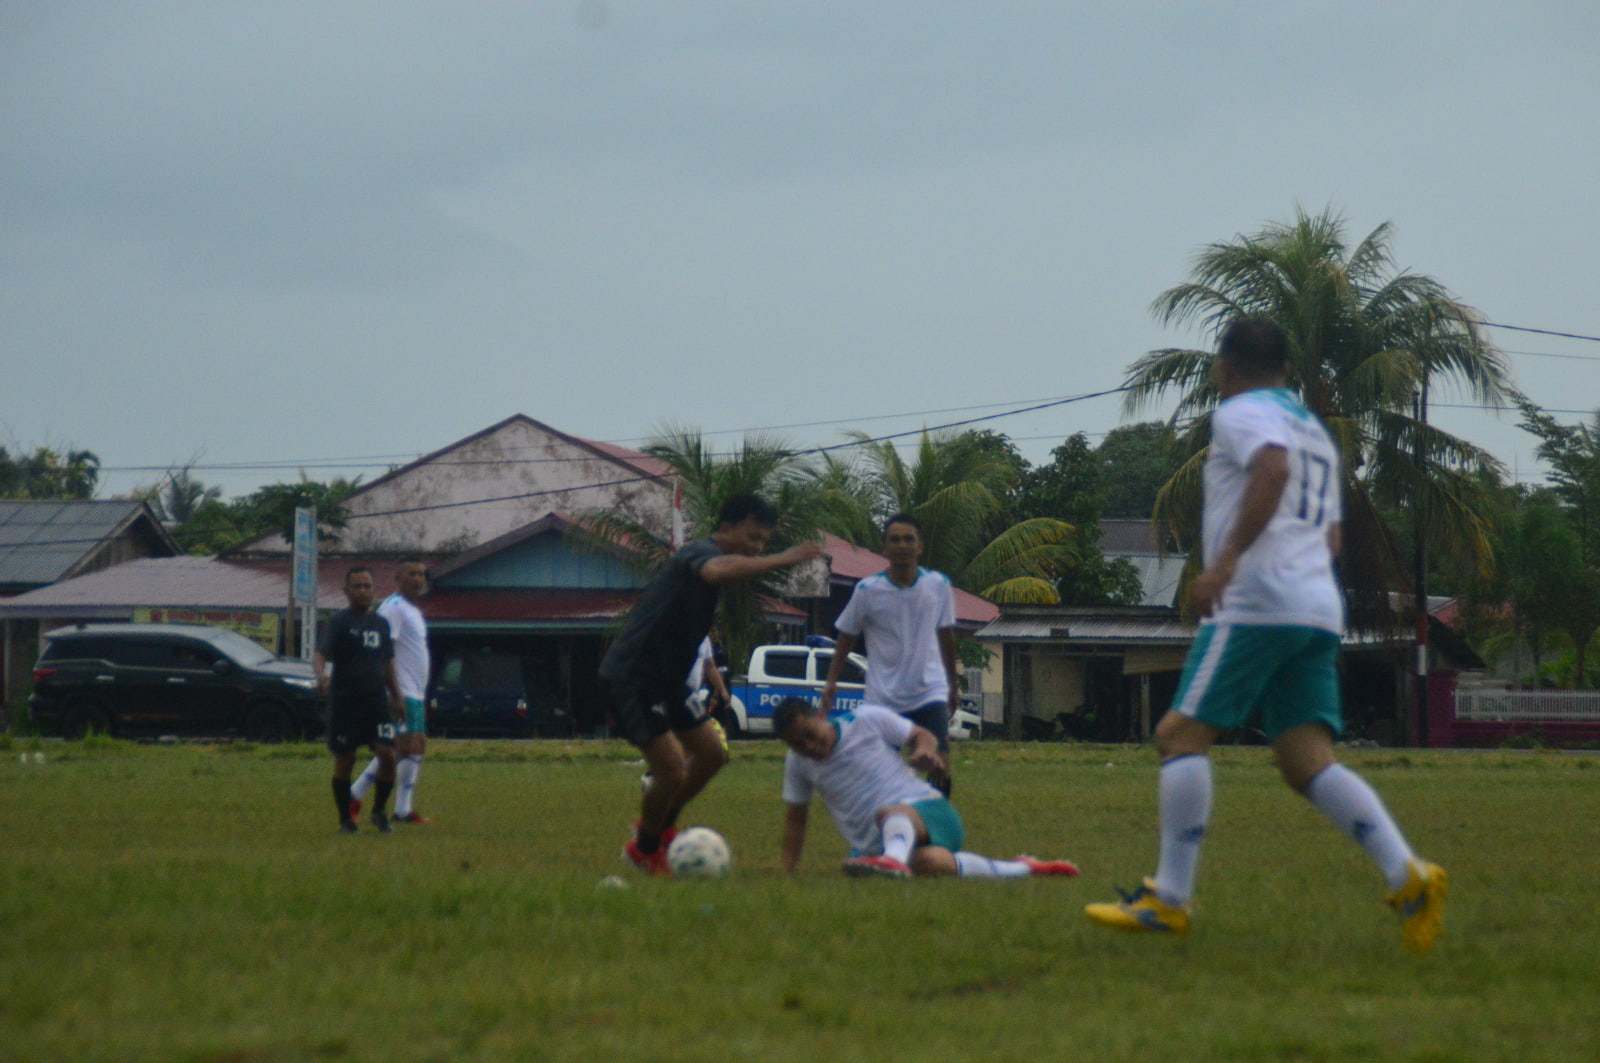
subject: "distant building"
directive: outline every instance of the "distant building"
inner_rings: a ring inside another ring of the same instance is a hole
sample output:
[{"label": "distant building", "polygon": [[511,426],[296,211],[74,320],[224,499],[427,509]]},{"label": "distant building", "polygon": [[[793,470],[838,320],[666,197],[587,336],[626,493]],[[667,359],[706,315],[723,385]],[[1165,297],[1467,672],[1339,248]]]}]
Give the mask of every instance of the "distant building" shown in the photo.
[{"label": "distant building", "polygon": [[[371,568],[380,596],[392,590],[397,562],[415,556],[430,567],[431,589],[422,601],[435,662],[487,654],[518,659],[527,692],[581,734],[596,733],[604,723],[596,679],[600,655],[648,579],[627,553],[605,545],[584,528],[587,513],[619,509],[665,541],[673,536],[675,487],[667,463],[628,448],[572,436],[518,414],[386,474],[356,491],[344,504],[345,527],[319,546],[318,605],[323,611],[343,607],[343,574],[355,564]],[[0,605],[0,614],[54,622],[184,615],[261,634],[274,626],[259,612],[285,609],[292,552],[284,537],[272,533],[216,559],[187,558],[142,562],[91,579],[71,580]],[[830,536],[826,543],[833,564],[819,562],[789,600],[763,599],[765,614],[779,640],[797,640],[808,632],[828,632],[857,580],[887,567],[885,557]],[[994,606],[978,596],[957,592],[957,620],[971,632],[999,615]]]},{"label": "distant building", "polygon": [[[0,601],[139,558],[170,557],[181,552],[146,503],[133,501],[62,501],[0,500]],[[6,617],[0,623],[0,727],[9,720],[8,708],[26,695],[37,650],[37,622]]]}]

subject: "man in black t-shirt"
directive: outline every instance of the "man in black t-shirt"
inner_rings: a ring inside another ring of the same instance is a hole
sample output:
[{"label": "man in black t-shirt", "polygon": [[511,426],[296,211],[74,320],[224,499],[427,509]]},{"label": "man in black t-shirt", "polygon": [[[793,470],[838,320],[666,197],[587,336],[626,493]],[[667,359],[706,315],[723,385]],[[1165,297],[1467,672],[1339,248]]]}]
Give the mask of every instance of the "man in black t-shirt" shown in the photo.
[{"label": "man in black t-shirt", "polygon": [[776,554],[760,556],[779,518],[770,505],[753,495],[738,495],[724,504],[711,537],[684,545],[644,591],[628,617],[623,632],[607,652],[598,671],[611,706],[613,728],[643,752],[651,781],[642,795],[640,820],[623,853],[637,866],[653,874],[669,873],[665,857],[680,812],[728,760],[703,705],[686,704],[688,676],[714,619],[721,586],[758,577],[821,556],[820,543],[802,543]]},{"label": "man in black t-shirt", "polygon": [[392,830],[384,809],[394,784],[396,723],[403,718],[404,706],[393,662],[394,651],[388,622],[373,609],[374,585],[371,571],[359,566],[347,572],[344,589],[350,607],[334,616],[324,631],[313,660],[319,690],[330,697],[328,746],[334,757],[333,794],[343,833],[355,833],[359,829],[350,812],[350,783],[356,752],[362,746],[371,746],[379,761],[371,820],[377,830],[387,833]]}]

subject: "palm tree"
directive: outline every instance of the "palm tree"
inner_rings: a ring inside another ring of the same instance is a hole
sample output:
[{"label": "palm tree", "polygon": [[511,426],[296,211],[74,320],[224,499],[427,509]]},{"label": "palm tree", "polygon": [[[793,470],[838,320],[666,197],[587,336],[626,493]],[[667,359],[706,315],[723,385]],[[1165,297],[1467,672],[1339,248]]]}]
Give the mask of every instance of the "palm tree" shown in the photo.
[{"label": "palm tree", "polygon": [[[681,492],[685,538],[705,537],[715,530],[722,506],[732,497],[745,492],[759,495],[777,508],[780,518],[768,549],[776,551],[820,534],[812,468],[783,441],[767,435],[751,435],[730,455],[714,453],[697,430],[670,425],[642,450],[668,464]],[[718,624],[732,662],[741,667],[754,647],[768,640],[768,626],[762,617],[759,596],[778,596],[790,589],[793,573],[776,573],[764,579],[725,588],[720,599]],[[585,514],[585,525],[601,543],[626,549],[647,573],[661,569],[674,548],[664,528],[654,527],[623,511],[612,509]]]},{"label": "palm tree", "polygon": [[[1329,429],[1345,455],[1345,547],[1342,572],[1353,599],[1352,622],[1371,627],[1390,615],[1386,594],[1403,586],[1407,565],[1395,536],[1379,516],[1379,505],[1420,504],[1427,516],[1423,533],[1430,548],[1483,567],[1493,558],[1481,501],[1484,481],[1473,474],[1501,467],[1487,452],[1414,416],[1412,399],[1439,378],[1487,406],[1504,404],[1518,397],[1500,351],[1484,336],[1478,316],[1433,279],[1396,269],[1389,247],[1391,228],[1386,222],[1349,248],[1343,218],[1327,210],[1313,217],[1298,208],[1292,224],[1271,223],[1259,233],[1206,247],[1197,258],[1191,280],[1161,293],[1152,308],[1162,324],[1196,324],[1213,333],[1241,315],[1263,315],[1279,323],[1290,337],[1291,386]],[[1182,393],[1172,423],[1184,428],[1186,460],[1159,495],[1156,514],[1189,542],[1196,538],[1199,510],[1199,472],[1217,393],[1210,375],[1211,353],[1192,349],[1160,349],[1145,354],[1126,371],[1127,409],[1132,413],[1172,388]]]},{"label": "palm tree", "polygon": [[189,522],[203,505],[220,501],[222,490],[219,486],[207,486],[193,476],[190,466],[185,466],[175,471],[169,471],[166,482],[153,488],[147,499],[160,519],[169,526],[180,526]]},{"label": "palm tree", "polygon": [[1054,580],[1074,562],[1073,526],[1057,519],[1036,518],[997,528],[1005,512],[1004,500],[1016,485],[1020,464],[981,433],[932,433],[922,432],[913,461],[907,462],[891,440],[874,440],[859,432],[852,433],[864,468],[824,468],[826,483],[844,482],[852,487],[823,516],[827,529],[861,546],[875,548],[880,544],[882,522],[896,513],[908,513],[922,522],[927,548],[925,564],[947,574],[958,586],[1005,604],[1055,604],[1060,600]]}]

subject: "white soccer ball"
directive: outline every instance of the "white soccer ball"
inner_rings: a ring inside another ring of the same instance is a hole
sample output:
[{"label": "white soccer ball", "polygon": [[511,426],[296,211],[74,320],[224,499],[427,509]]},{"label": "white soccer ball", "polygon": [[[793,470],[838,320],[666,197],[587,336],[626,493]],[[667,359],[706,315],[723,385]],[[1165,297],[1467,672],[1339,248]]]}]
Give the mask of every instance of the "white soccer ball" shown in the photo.
[{"label": "white soccer ball", "polygon": [[718,832],[706,827],[692,827],[680,833],[669,846],[667,856],[669,866],[674,876],[692,878],[719,878],[727,875],[731,867],[731,850],[727,842]]}]

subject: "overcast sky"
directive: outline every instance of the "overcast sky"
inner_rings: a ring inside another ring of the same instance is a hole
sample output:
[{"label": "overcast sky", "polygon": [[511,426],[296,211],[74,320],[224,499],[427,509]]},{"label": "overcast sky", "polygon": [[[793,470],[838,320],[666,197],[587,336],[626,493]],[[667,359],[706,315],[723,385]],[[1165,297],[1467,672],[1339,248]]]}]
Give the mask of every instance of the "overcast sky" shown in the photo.
[{"label": "overcast sky", "polygon": [[[237,496],[273,480],[378,473],[519,412],[579,436],[638,443],[668,423],[714,431],[777,426],[793,444],[838,443],[845,428],[897,432],[1116,386],[1145,350],[1208,341],[1153,322],[1151,300],[1183,278],[1201,246],[1330,205],[1347,217],[1352,241],[1390,221],[1399,265],[1435,277],[1493,322],[1600,336],[1600,4],[1575,2],[1084,3],[947,0],[765,3],[757,0],[554,0],[532,3],[137,3],[4,0],[0,15],[0,444],[92,448],[107,467],[102,495],[159,479],[161,468],[198,459],[197,476]],[[1550,409],[1600,406],[1600,344],[1492,329],[1528,396]],[[1073,431],[1099,435],[1129,419],[1114,396],[988,421],[1037,462]],[[1471,400],[1436,391],[1434,418],[1533,477],[1532,442],[1509,417],[1447,408]]]}]

